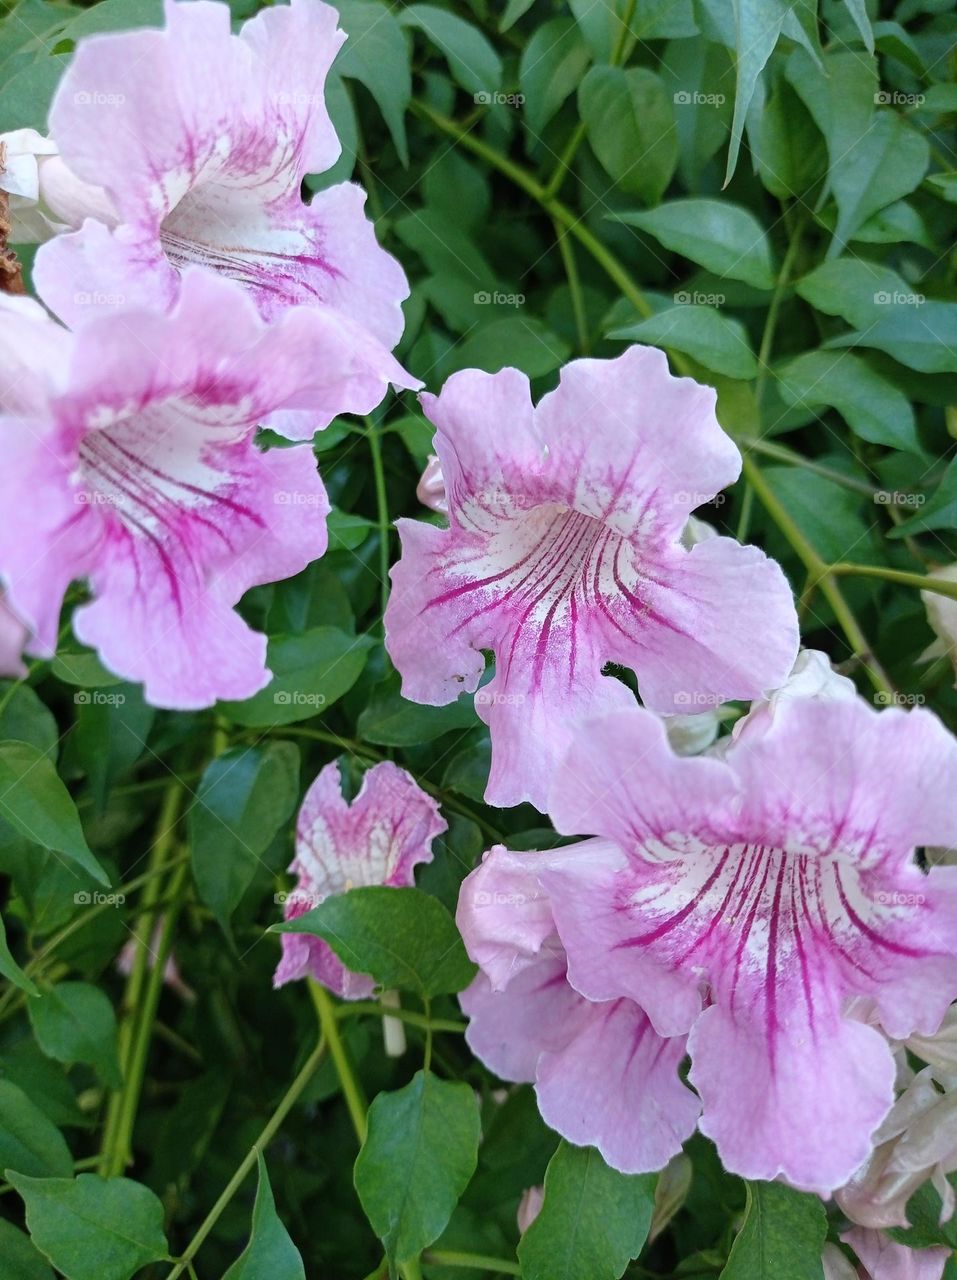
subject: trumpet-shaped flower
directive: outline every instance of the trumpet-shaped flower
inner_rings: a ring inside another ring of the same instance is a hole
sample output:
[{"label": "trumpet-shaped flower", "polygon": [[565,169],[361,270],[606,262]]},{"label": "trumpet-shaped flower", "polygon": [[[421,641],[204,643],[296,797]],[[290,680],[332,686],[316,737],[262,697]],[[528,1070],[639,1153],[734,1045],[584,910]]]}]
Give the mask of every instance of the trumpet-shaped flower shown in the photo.
[{"label": "trumpet-shaped flower", "polygon": [[854,1280],[941,1280],[952,1251],[945,1247],[911,1248],[894,1241],[883,1232],[856,1227],[842,1234],[841,1240],[852,1248],[856,1254],[861,1268],[860,1272],[849,1266],[843,1274],[834,1266],[830,1273],[825,1266],[825,1280],[844,1280],[844,1275]]},{"label": "trumpet-shaped flower", "polygon": [[535,873],[569,858],[585,867],[603,844],[592,840],[553,854],[513,854],[498,845],[463,883],[456,917],[468,951],[482,970],[459,1000],[470,1021],[466,1037],[473,1052],[504,1080],[534,1082],[540,1111],[546,1122],[574,1144],[596,1146],[608,1163],[629,1173],[662,1169],[693,1131],[700,1109],[697,1098],[681,1081],[677,1072],[686,1050],[685,1037],[665,1039],[656,1033],[643,1010],[629,998],[593,1003],[574,990],[566,978],[566,955],[555,930],[548,899]]},{"label": "trumpet-shaped flower", "polygon": [[826,1194],[846,1183],[870,1153],[872,1137],[892,1106],[895,1068],[891,1046],[879,1031],[847,1013],[853,997],[871,997],[883,1028],[894,1038],[937,1030],[957,989],[957,871],[941,867],[925,875],[915,863],[914,846],[952,842],[957,834],[957,743],[928,712],[875,711],[862,700],[781,700],[764,732],[742,734],[722,759],[675,757],[659,720],[640,709],[585,724],[555,779],[549,810],[559,832],[592,832],[606,839],[594,856],[548,866],[542,873],[575,988],[591,1000],[632,999],[644,1008],[656,1030],[665,1037],[689,1034],[690,1079],[703,1101],[701,1129],[715,1141],[727,1169],[753,1179],[786,1178],[796,1186]]},{"label": "trumpet-shaped flower", "polygon": [[266,684],[265,637],[251,631],[232,608],[248,588],[297,573],[325,551],[327,500],[310,447],[260,450],[253,440],[257,423],[279,410],[319,428],[341,411],[367,412],[383,397],[385,384],[348,328],[324,309],[298,308],[267,327],[239,286],[196,268],[186,273],[179,302],[169,315],[137,311],[104,316],[70,335],[25,298],[0,306],[0,431],[4,461],[0,476],[0,578],[9,605],[30,632],[30,652],[54,653],[64,593],[73,580],[86,580],[93,599],[73,612],[74,630],[117,675],[143,684],[152,703],[182,710],[250,696]]},{"label": "trumpet-shaped flower", "polygon": [[55,234],[78,227],[86,217],[95,217],[112,223],[114,212],[105,192],[82,181],[69,170],[57,153],[56,143],[32,129],[26,128],[0,135],[0,192],[7,193],[11,223],[10,243],[41,243]]},{"label": "trumpet-shaped flower", "polygon": [[45,245],[38,254],[34,277],[43,299],[70,324],[89,316],[91,299],[102,305],[169,306],[177,295],[181,268],[196,262],[244,284],[267,319],[291,305],[323,303],[342,311],[391,348],[402,333],[401,302],[409,290],[399,264],[381,248],[363,211],[365,192],[352,182],[332,185],[304,205],[299,191],[304,175],[326,171],[341,151],[323,99],[326,74],[343,40],[335,10],[317,0],[296,0],[267,8],[231,35],[229,6],[207,0],[166,1],[166,27],[95,36],[81,42],[50,108],[51,133],[65,163],[80,178],[105,190],[115,209],[115,230],[94,221]]},{"label": "trumpet-shaped flower", "polygon": [[[352,888],[379,885],[398,887],[413,885],[415,865],[432,860],[431,844],[447,827],[434,800],[422,790],[408,773],[389,762],[381,762],[366,772],[360,791],[350,805],[342,795],[339,767],[335,762],[324,767],[307,792],[297,820],[295,857],[288,870],[297,876],[296,889],[285,899],[284,918],[295,919],[319,904],[328,896],[345,892]],[[309,975],[344,999],[363,999],[371,994],[375,985],[370,977],[347,970],[326,942],[310,935],[290,933],[282,935],[282,957],[274,977],[275,987]]]},{"label": "trumpet-shaped flower", "polygon": [[680,542],[691,512],[737,478],[739,451],[716,422],[712,389],[670,375],[663,352],[635,346],[614,360],[579,359],[564,367],[558,387],[533,408],[527,377],[513,368],[491,375],[468,369],[451,377],[439,396],[422,396],[425,413],[436,426],[435,446],[448,495],[449,528],[408,520],[398,522],[404,554],[392,572],[393,590],[386,616],[388,648],[410,700],[440,706],[477,687],[485,666],[484,649],[494,651],[497,670],[476,704],[492,733],[492,764],[486,799],[501,806],[529,799],[544,809],[551,773],[570,741],[576,719],[634,705],[626,685],[601,673],[608,661],[634,669],[643,702],[658,713],[701,713],[728,699],[753,697],[785,680],[797,652],[798,629],[791,594],[779,567],[758,550],[724,537],[706,538],[688,549]]}]

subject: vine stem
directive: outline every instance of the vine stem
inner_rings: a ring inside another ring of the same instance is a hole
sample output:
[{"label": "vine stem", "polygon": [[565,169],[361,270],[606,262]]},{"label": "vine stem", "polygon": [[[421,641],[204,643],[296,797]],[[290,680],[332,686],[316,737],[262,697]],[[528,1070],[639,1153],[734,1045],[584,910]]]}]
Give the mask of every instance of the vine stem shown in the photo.
[{"label": "vine stem", "polygon": [[371,420],[366,418],[366,436],[369,446],[373,470],[377,509],[377,524],[379,539],[380,605],[380,623],[384,628],[384,616],[389,596],[390,538],[390,520],[381,444],[378,428]]},{"label": "vine stem", "polygon": [[521,1276],[522,1272],[520,1265],[516,1262],[467,1252],[429,1249],[423,1255],[424,1260],[431,1265],[458,1268],[469,1268],[513,1276]]},{"label": "vine stem", "polygon": [[301,1095],[325,1057],[327,1050],[325,1038],[320,1036],[318,1043],[273,1113],[269,1120],[193,1237],[185,1252],[181,1255],[166,1280],[176,1280],[185,1272],[192,1274],[192,1260],[212,1230],[219,1218],[250,1171],[257,1162],[260,1154],[268,1145]]},{"label": "vine stem", "polygon": [[[128,1152],[129,1095],[134,1094],[134,1114],[140,1086],[133,1078],[133,1063],[141,1058],[137,1040],[144,1035],[148,1038],[150,1027],[144,1025],[142,999],[147,984],[155,908],[159,899],[162,880],[170,864],[169,855],[172,848],[182,793],[177,781],[170,786],[163,798],[146,874],[147,878],[135,935],[135,954],[123,997],[124,1016],[118,1035],[118,1054],[122,1080],[120,1089],[111,1094],[102,1138],[100,1171],[103,1176],[115,1176],[125,1170]],[[153,973],[158,973],[162,983],[162,966],[154,965]]]},{"label": "vine stem", "polygon": [[361,1086],[353,1070],[339,1032],[336,1008],[325,988],[309,977],[308,988],[319,1018],[320,1025],[337,1073],[340,1085],[360,1147],[365,1141],[367,1130],[367,1103]]},{"label": "vine stem", "polygon": [[465,1033],[467,1023],[449,1019],[435,1019],[404,1007],[384,1006],[374,1001],[355,1001],[339,1006],[336,1010],[337,1020],[341,1021],[353,1016],[366,1015],[375,1015],[395,1018],[421,1029],[453,1033]]},{"label": "vine stem", "polygon": [[[411,104],[414,112],[457,141],[512,181],[534,199],[553,220],[558,222],[581,243],[642,316],[651,316],[652,308],[624,265],[565,204],[550,196],[546,188],[520,166],[446,116],[420,101]],[[893,686],[871,649],[853,612],[828,567],[767,483],[755,461],[745,455],[742,468],[745,477],[828,601],[854,653],[863,662],[869,678],[877,691],[892,696]],[[672,365],[679,374],[693,376],[692,364],[681,353],[669,352]],[[765,355],[770,355],[770,344],[765,344]]]},{"label": "vine stem", "polygon": [[930,591],[957,601],[957,583],[918,573],[886,567],[841,562],[826,566],[827,574],[835,576],[856,576],[880,579],[924,591]]}]

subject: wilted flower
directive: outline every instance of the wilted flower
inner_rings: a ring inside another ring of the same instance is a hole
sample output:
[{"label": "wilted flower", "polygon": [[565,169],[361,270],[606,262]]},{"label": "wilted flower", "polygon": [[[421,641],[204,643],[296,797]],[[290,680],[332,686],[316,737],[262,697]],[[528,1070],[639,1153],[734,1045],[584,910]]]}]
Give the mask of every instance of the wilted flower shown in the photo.
[{"label": "wilted flower", "polygon": [[[285,898],[284,919],[297,919],[329,897],[364,885],[412,886],[416,864],[432,861],[431,842],[447,828],[434,799],[420,789],[410,774],[387,761],[368,769],[355,800],[349,805],[342,795],[339,767],[335,762],[324,767],[307,792],[297,820],[295,857],[288,870],[297,876],[296,889]],[[307,934],[283,933],[282,956],[274,977],[275,987],[308,975],[345,999],[362,999],[374,992],[372,978],[348,971],[325,941]]]},{"label": "wilted flower", "polygon": [[852,1221],[864,1227],[874,1228],[909,1225],[906,1213],[907,1202],[919,1187],[930,1180],[942,1198],[941,1220],[954,1216],[955,1195],[946,1175],[957,1170],[957,1091],[941,1092],[934,1084],[932,1067],[918,1073],[900,1096],[873,1138],[874,1150],[847,1184],[836,1192],[837,1203]]},{"label": "wilted flower", "polygon": [[339,310],[391,348],[403,332],[402,302],[409,290],[402,268],[379,245],[363,210],[365,192],[352,182],[332,185],[304,205],[300,193],[304,175],[329,170],[341,150],[324,101],[325,77],[345,37],[337,28],[337,11],[317,0],[297,0],[265,9],[232,36],[227,4],[166,2],[166,29],[142,29],[94,36],[81,41],[59,87],[50,112],[51,134],[71,172],[104,189],[115,211],[115,230],[90,220],[76,233],[57,237],[38,252],[34,276],[42,298],[70,324],[89,318],[91,297],[101,306],[170,306],[177,296],[181,268],[194,262],[242,283],[267,319],[291,305],[323,303]]},{"label": "wilted flower", "polygon": [[44,657],[54,653],[66,588],[76,579],[87,580],[94,599],[73,612],[74,631],[118,676],[145,684],[146,698],[156,705],[187,710],[252,695],[268,682],[265,636],[253,632],[232,608],[249,587],[295,574],[325,551],[328,503],[310,447],[260,450],[253,439],[258,422],[284,407],[315,429],[342,411],[369,412],[387,390],[377,360],[339,320],[323,309],[295,308],[267,327],[239,286],[194,267],[185,273],[180,301],[169,315],[137,311],[103,316],[73,336],[27,299],[9,299],[0,306],[0,422],[5,454],[0,480],[0,577],[9,605],[30,631],[30,651]]},{"label": "wilted flower", "polygon": [[663,1037],[690,1034],[691,1080],[703,1100],[701,1130],[714,1140],[727,1169],[753,1179],[785,1178],[798,1187],[826,1194],[847,1182],[871,1151],[871,1138],[892,1108],[895,1068],[891,1047],[879,1031],[844,1013],[851,996],[871,996],[887,1033],[896,1038],[937,1030],[957,989],[957,888],[951,868],[922,874],[914,859],[915,846],[949,838],[957,825],[957,743],[929,712],[876,711],[862,701],[809,699],[781,702],[764,733],[744,733],[722,759],[679,759],[669,750],[661,722],[641,709],[585,724],[556,777],[548,809],[560,833],[591,832],[605,838],[585,857],[581,845],[556,850],[538,876],[549,897],[574,988],[592,1000],[634,999]]},{"label": "wilted flower", "polygon": [[614,360],[577,360],[564,367],[558,387],[533,408],[527,376],[511,368],[492,375],[469,369],[452,376],[438,396],[423,395],[448,495],[449,528],[401,519],[402,558],[392,571],[393,589],[386,614],[387,646],[410,700],[440,706],[479,686],[487,648],[495,653],[496,671],[475,702],[492,735],[492,764],[486,798],[499,806],[528,799],[544,809],[550,777],[580,718],[635,704],[625,684],[601,673],[608,661],[634,669],[643,702],[657,713],[701,713],[731,698],[751,698],[784,681],[797,653],[798,629],[791,593],[779,567],[760,551],[723,537],[707,538],[687,551],[680,542],[690,512],[737,478],[740,453],[714,417],[714,390],[670,375],[663,352],[635,346]]},{"label": "wilted flower", "polygon": [[[661,1169],[693,1132],[700,1108],[696,1096],[681,1082],[677,1071],[687,1049],[684,1036],[665,1040],[656,1033],[643,1010],[629,998],[594,1003],[582,997],[566,979],[566,956],[536,874],[551,862],[551,854],[513,854],[498,845],[463,882],[456,916],[467,950],[482,970],[459,1000],[470,1020],[466,1038],[474,1054],[504,1080],[534,1082],[539,1108],[546,1123],[576,1145],[595,1145],[609,1164],[628,1173]],[[600,854],[605,842],[593,841],[576,847],[583,867]]]},{"label": "wilted flower", "polygon": [[861,1270],[855,1270],[843,1259],[847,1269],[842,1273],[833,1263],[831,1273],[825,1272],[825,1280],[844,1280],[847,1275],[852,1280],[902,1280],[940,1280],[950,1256],[950,1250],[946,1248],[932,1248],[914,1249],[896,1242],[882,1232],[856,1227],[842,1234],[841,1239],[853,1249],[861,1265]]}]

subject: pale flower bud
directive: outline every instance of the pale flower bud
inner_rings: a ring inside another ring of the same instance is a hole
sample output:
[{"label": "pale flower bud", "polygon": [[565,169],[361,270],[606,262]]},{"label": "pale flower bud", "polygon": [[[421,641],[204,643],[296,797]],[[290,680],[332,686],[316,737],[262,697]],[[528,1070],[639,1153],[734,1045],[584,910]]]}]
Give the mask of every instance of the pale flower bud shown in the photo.
[{"label": "pale flower bud", "polygon": [[526,1189],[521,1198],[517,1212],[517,1220],[520,1234],[524,1234],[535,1220],[541,1210],[544,1199],[544,1186],[533,1186]]},{"label": "pale flower bud", "polygon": [[6,602],[4,595],[0,591],[0,678],[23,678],[27,672],[21,656],[28,637],[28,631]]},{"label": "pale flower bud", "polygon": [[448,514],[448,505],[444,479],[439,459],[434,455],[430,455],[425,469],[417,486],[416,495],[419,501],[428,508],[440,514]]},{"label": "pale flower bud", "polygon": [[36,243],[44,241],[61,232],[78,228],[86,217],[93,217],[111,225],[116,219],[114,207],[103,189],[85,182],[73,174],[58,155],[56,144],[33,129],[20,129],[0,135],[0,190],[8,194],[11,224],[10,243]]},{"label": "pale flower bud", "polygon": [[783,703],[798,699],[833,700],[848,700],[858,697],[853,681],[834,670],[827,655],[817,650],[801,649],[787,681],[764,700],[755,701],[747,715],[737,722],[733,731],[734,738],[769,727],[779,706]]},{"label": "pale flower bud", "polygon": [[[921,654],[921,660],[926,661],[940,657],[947,657],[957,670],[957,601],[933,591],[921,591],[921,598],[926,610],[929,625],[938,638]],[[957,564],[952,564],[933,570],[928,576],[951,583],[957,582]]]}]

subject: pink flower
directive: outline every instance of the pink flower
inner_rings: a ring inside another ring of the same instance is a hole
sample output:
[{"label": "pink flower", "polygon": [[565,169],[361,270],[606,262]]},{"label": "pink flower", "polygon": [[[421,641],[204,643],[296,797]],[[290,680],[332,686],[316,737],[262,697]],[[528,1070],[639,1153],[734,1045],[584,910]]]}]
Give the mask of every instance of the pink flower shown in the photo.
[{"label": "pink flower", "polygon": [[810,699],[781,701],[764,732],[743,734],[722,759],[675,757],[659,720],[640,709],[586,724],[557,774],[548,809],[560,833],[591,832],[605,839],[589,856],[550,863],[538,876],[549,897],[574,988],[591,1000],[631,999],[645,1009],[658,1034],[689,1037],[691,1080],[703,1102],[701,1129],[715,1141],[726,1168],[747,1178],[770,1180],[782,1176],[798,1187],[826,1194],[845,1184],[866,1158],[893,1101],[895,1066],[891,1047],[882,1033],[845,1013],[853,996],[871,997],[886,1033],[895,1038],[937,1030],[957,989],[957,871],[940,867],[925,876],[914,862],[914,846],[953,842],[957,832],[957,743],[930,712],[875,711],[863,701]]},{"label": "pink flower", "polygon": [[27,631],[20,620],[13,612],[7,603],[4,595],[0,591],[0,678],[23,678],[27,671],[22,659],[22,654],[27,642]]},{"label": "pink flower", "polygon": [[253,440],[257,423],[286,405],[298,424],[323,427],[340,411],[369,412],[386,390],[378,365],[329,311],[298,308],[266,327],[240,286],[194,267],[185,273],[179,302],[168,316],[138,311],[102,316],[72,335],[48,319],[40,307],[24,299],[0,304],[0,415],[4,464],[0,474],[0,577],[10,606],[31,632],[30,650],[44,657],[54,653],[65,589],[76,579],[87,580],[93,599],[74,611],[74,630],[118,676],[145,684],[146,697],[156,705],[186,710],[250,696],[266,684],[265,637],[250,630],[232,608],[249,587],[295,574],[325,551],[328,503],[310,447],[260,450]]},{"label": "pink flower", "polygon": [[[343,797],[338,763],[325,765],[307,792],[297,820],[295,857],[288,870],[298,876],[296,890],[286,898],[284,919],[296,919],[322,902],[328,896],[362,886],[385,885],[396,887],[413,885],[415,865],[432,860],[431,842],[447,828],[435,800],[420,789],[410,774],[389,762],[381,762],[366,772],[359,793],[350,805]],[[348,971],[326,942],[306,934],[282,934],[282,957],[273,979],[276,987],[308,975],[345,999],[362,999],[372,994],[375,985],[370,977]]]},{"label": "pink flower", "polygon": [[95,217],[111,224],[116,213],[102,189],[84,183],[70,171],[57,154],[56,143],[29,128],[0,135],[0,190],[8,195],[12,227],[9,239],[13,243],[32,243],[44,241],[54,234],[79,226],[85,217]]},{"label": "pink flower", "polygon": [[948,1248],[913,1249],[895,1242],[882,1232],[856,1227],[842,1234],[841,1239],[854,1250],[863,1268],[863,1280],[941,1280],[951,1252]]},{"label": "pink flower", "polygon": [[565,955],[540,878],[545,867],[562,866],[569,857],[587,875],[588,864],[606,847],[605,842],[592,841],[550,854],[513,854],[498,845],[463,882],[456,918],[469,954],[482,970],[459,1000],[470,1021],[466,1039],[477,1057],[504,1080],[534,1082],[539,1108],[546,1123],[577,1145],[595,1145],[609,1164],[628,1173],[661,1169],[693,1132],[700,1108],[697,1098],[680,1081],[677,1070],[687,1050],[684,1036],[664,1039],[656,1033],[643,1010],[629,998],[596,1003],[582,997],[567,981]]},{"label": "pink flower", "polygon": [[429,509],[442,514],[448,514],[448,505],[444,479],[438,458],[434,455],[430,455],[417,487],[416,494],[419,501]]},{"label": "pink flower", "polygon": [[704,710],[725,699],[753,697],[785,680],[797,652],[798,630],[791,594],[780,568],[760,551],[720,536],[701,540],[690,551],[680,543],[690,512],[737,478],[741,455],[716,422],[712,389],[670,375],[663,352],[635,346],[614,360],[579,359],[564,367],[558,387],[533,408],[527,377],[513,368],[491,375],[469,369],[451,377],[439,396],[423,395],[425,413],[436,426],[435,446],[448,493],[449,528],[408,520],[398,521],[404,554],[392,572],[393,590],[386,616],[388,650],[402,677],[405,698],[438,706],[476,689],[485,669],[484,649],[494,651],[497,671],[475,701],[492,734],[492,766],[486,798],[498,806],[529,799],[543,809],[551,776],[580,718],[635,704],[626,685],[601,673],[608,661],[634,669],[643,701],[660,714]]},{"label": "pink flower", "polygon": [[264,316],[271,319],[289,305],[323,303],[338,309],[392,348],[403,331],[401,302],[409,290],[399,263],[381,249],[363,212],[365,193],[353,183],[334,184],[304,205],[299,190],[305,174],[327,171],[341,151],[323,99],[326,74],[344,39],[334,9],[316,0],[296,0],[264,10],[232,36],[227,4],[166,2],[166,27],[94,36],[80,43],[51,107],[51,133],[67,166],[80,178],[105,190],[116,211],[116,230],[91,221],[74,234],[58,237],[39,252],[34,275],[42,298],[70,324],[88,316],[92,298],[102,305],[168,307],[177,296],[180,269],[196,262],[244,284]]}]

